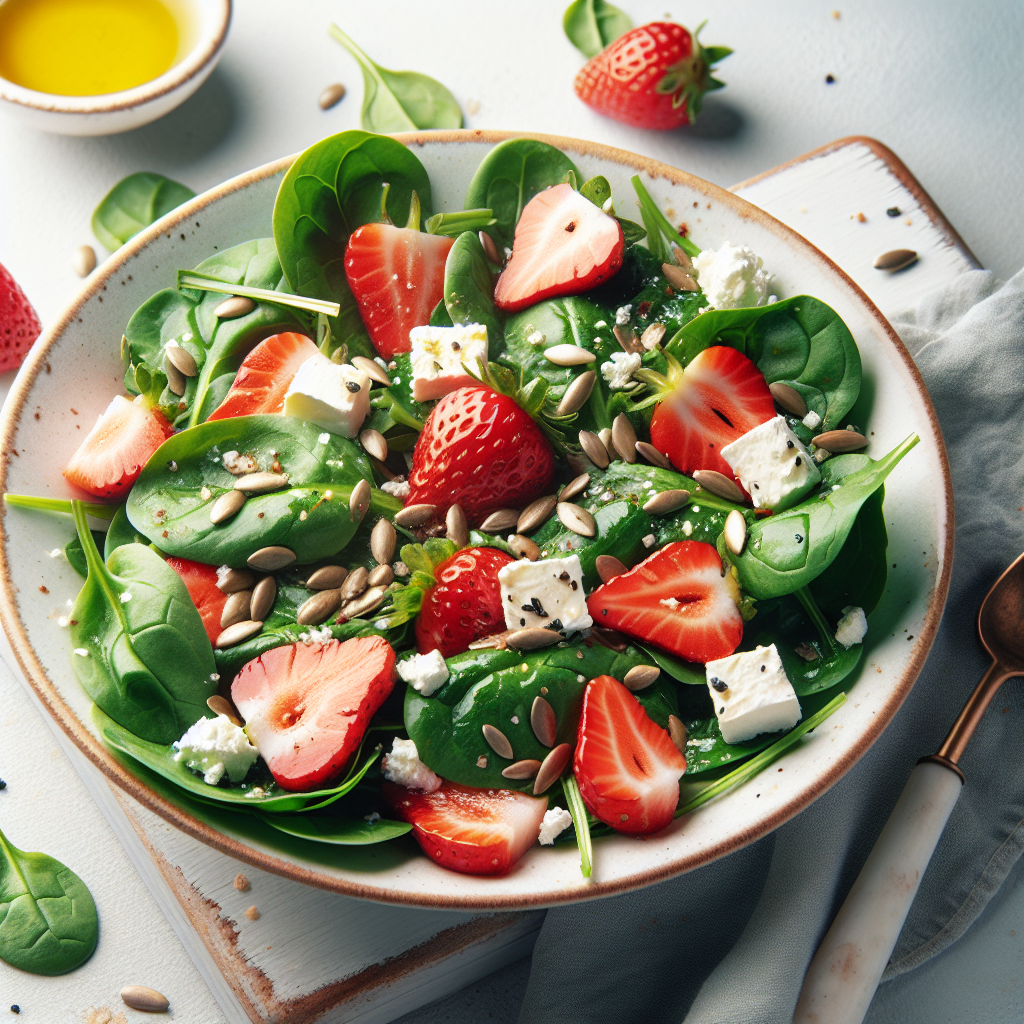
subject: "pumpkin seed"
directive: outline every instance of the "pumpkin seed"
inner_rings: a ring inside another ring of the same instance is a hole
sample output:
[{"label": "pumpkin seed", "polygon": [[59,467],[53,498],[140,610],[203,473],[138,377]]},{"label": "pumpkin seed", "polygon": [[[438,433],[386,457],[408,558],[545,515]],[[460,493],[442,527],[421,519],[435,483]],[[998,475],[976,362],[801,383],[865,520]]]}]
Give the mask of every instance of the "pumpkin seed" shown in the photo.
[{"label": "pumpkin seed", "polygon": [[349,500],[350,517],[360,519],[365,515],[368,510],[371,496],[371,488],[369,482],[362,478],[353,488]]},{"label": "pumpkin seed", "polygon": [[546,522],[554,510],[558,500],[555,495],[549,495],[537,499],[528,505],[517,518],[516,529],[518,534],[527,534],[538,528]]},{"label": "pumpkin seed", "polygon": [[613,329],[613,333],[621,348],[626,352],[632,354],[643,353],[643,345],[633,329],[628,325],[622,325],[616,324]]},{"label": "pumpkin seed", "polygon": [[268,572],[283,568],[293,563],[296,558],[295,553],[287,547],[276,545],[272,545],[259,549],[247,558],[248,566],[259,571]]},{"label": "pumpkin seed", "polygon": [[374,360],[364,356],[353,356],[351,360],[351,365],[365,373],[374,381],[385,386],[391,386],[392,381],[390,377],[384,369]]},{"label": "pumpkin seed", "polygon": [[612,426],[612,444],[615,451],[624,462],[635,463],[637,458],[636,449],[637,437],[631,422],[624,412],[616,416]]},{"label": "pumpkin seed", "polygon": [[246,500],[246,496],[243,492],[232,490],[221,495],[212,505],[210,511],[210,519],[214,526],[231,518],[242,508]]},{"label": "pumpkin seed", "polygon": [[263,625],[262,621],[248,620],[230,625],[220,633],[214,645],[218,649],[223,649],[234,646],[250,638],[260,632]]},{"label": "pumpkin seed", "polygon": [[537,773],[541,765],[540,761],[532,759],[525,759],[516,762],[502,770],[503,777],[511,779],[522,780],[533,778]]},{"label": "pumpkin seed", "polygon": [[239,477],[234,486],[235,490],[248,494],[260,494],[272,492],[288,485],[288,478],[286,474],[267,472],[256,472]]},{"label": "pumpkin seed", "polygon": [[389,451],[387,441],[379,431],[369,428],[362,431],[359,435],[359,440],[363,447],[369,455],[381,462],[386,461]]},{"label": "pumpkin seed", "polygon": [[671,469],[671,464],[668,458],[651,444],[643,441],[637,441],[635,446],[638,453],[644,457],[650,463],[661,468],[667,469]]},{"label": "pumpkin seed", "polygon": [[170,361],[165,352],[164,369],[167,377],[168,387],[171,392],[178,396],[184,395],[187,385],[187,380],[184,374]]},{"label": "pumpkin seed", "polygon": [[346,90],[344,85],[340,83],[334,83],[325,88],[318,97],[318,105],[323,110],[329,109],[338,103],[346,95]]},{"label": "pumpkin seed", "polygon": [[232,703],[219,694],[215,694],[207,699],[207,705],[216,715],[224,715],[235,725],[240,727],[243,723]]},{"label": "pumpkin seed", "polygon": [[907,249],[898,249],[884,253],[875,259],[873,266],[877,269],[893,272],[909,266],[918,261],[918,255],[915,251]]},{"label": "pumpkin seed", "polygon": [[721,473],[713,470],[697,470],[692,474],[695,481],[705,490],[715,495],[736,503],[745,503],[744,494],[736,483]]},{"label": "pumpkin seed", "polygon": [[660,667],[648,665],[635,665],[623,677],[623,684],[631,691],[641,690],[651,685],[659,678],[661,671]]},{"label": "pumpkin seed", "polygon": [[489,724],[482,725],[482,732],[485,740],[494,752],[506,759],[511,760],[514,755],[512,745],[505,735],[495,727]]},{"label": "pumpkin seed", "polygon": [[264,621],[273,607],[277,594],[277,583],[273,576],[265,576],[257,583],[252,592],[250,607],[250,615],[253,620]]},{"label": "pumpkin seed", "polygon": [[595,561],[595,568],[603,583],[607,583],[612,579],[626,572],[627,568],[619,559],[611,555],[598,555]]},{"label": "pumpkin seed", "polygon": [[577,366],[596,361],[596,355],[585,348],[572,344],[560,344],[544,350],[544,357],[557,366]]},{"label": "pumpkin seed", "polygon": [[[348,569],[342,566],[332,565],[322,567],[310,575],[306,582],[307,589],[315,591],[334,589],[339,589],[344,583],[349,573]],[[373,546],[373,537],[371,533],[371,551]]]},{"label": "pumpkin seed", "polygon": [[660,343],[666,332],[666,325],[659,323],[651,323],[644,331],[641,336],[641,342],[643,349],[648,351],[652,350]]},{"label": "pumpkin seed", "polygon": [[672,264],[664,263],[661,268],[663,276],[672,288],[678,291],[699,291],[699,286],[692,276],[685,270]]},{"label": "pumpkin seed", "polygon": [[221,566],[218,570],[217,577],[217,587],[223,593],[229,594],[241,590],[252,589],[256,582],[255,574],[246,569],[238,569],[225,566]]},{"label": "pumpkin seed", "polygon": [[520,534],[516,534],[509,542],[510,547],[517,557],[521,558],[525,558],[530,561],[536,561],[540,556],[540,548],[533,540]]},{"label": "pumpkin seed", "polygon": [[643,510],[651,515],[664,515],[675,511],[689,503],[690,499],[690,492],[684,489],[673,489],[661,492],[648,500],[643,506]]},{"label": "pumpkin seed", "polygon": [[723,530],[723,537],[728,550],[737,556],[741,554],[745,545],[747,536],[747,527],[745,518],[739,510],[733,509],[726,518]]},{"label": "pumpkin seed", "polygon": [[577,505],[569,502],[559,502],[556,506],[556,512],[559,519],[566,528],[579,535],[587,537],[592,537],[596,535],[596,521],[591,513]]},{"label": "pumpkin seed", "polygon": [[74,271],[78,276],[84,278],[95,269],[97,262],[96,254],[92,247],[88,245],[82,245],[75,250],[73,254],[71,264]]},{"label": "pumpkin seed", "polygon": [[394,516],[394,523],[399,526],[407,528],[416,528],[428,522],[434,515],[436,511],[436,506],[429,504],[413,504],[405,507]]},{"label": "pumpkin seed", "polygon": [[564,486],[558,493],[558,501],[567,501],[577,496],[589,486],[590,482],[589,474],[585,473],[581,473]]},{"label": "pumpkin seed", "polygon": [[685,724],[676,715],[670,715],[668,719],[668,730],[671,740],[678,750],[685,755],[686,745],[688,736]]},{"label": "pumpkin seed", "polygon": [[588,370],[573,380],[566,389],[556,409],[556,416],[567,416],[578,411],[586,402],[589,398],[597,378],[596,370]]},{"label": "pumpkin seed", "polygon": [[782,382],[776,382],[769,385],[769,390],[776,404],[786,412],[801,419],[807,415],[808,409],[805,399],[796,389]]},{"label": "pumpkin seed", "polygon": [[357,618],[374,610],[384,602],[387,594],[387,588],[382,586],[369,589],[359,597],[351,601],[342,608],[340,614],[347,619]]},{"label": "pumpkin seed", "polygon": [[500,267],[504,265],[504,260],[497,245],[492,238],[487,232],[480,230],[478,234],[485,255],[490,262]]},{"label": "pumpkin seed", "polygon": [[219,304],[214,311],[214,315],[219,319],[234,319],[251,313],[256,307],[256,303],[250,298],[242,296],[232,296]]},{"label": "pumpkin seed", "polygon": [[373,558],[381,565],[390,563],[395,552],[397,536],[394,526],[388,519],[382,518],[374,525],[370,538],[370,547]]},{"label": "pumpkin seed", "polygon": [[557,721],[555,713],[550,703],[542,696],[536,696],[532,704],[530,718],[532,731],[540,743],[549,748],[555,745],[557,733]]},{"label": "pumpkin seed", "polygon": [[607,449],[598,436],[591,431],[581,430],[579,434],[579,442],[584,453],[597,468],[606,469],[610,461]]},{"label": "pumpkin seed", "polygon": [[251,614],[251,602],[252,592],[247,590],[233,592],[228,597],[223,608],[220,623],[222,630],[238,622],[249,620],[253,618]]},{"label": "pumpkin seed", "polygon": [[340,590],[341,601],[347,602],[361,595],[368,588],[368,571],[365,567],[361,566],[353,570],[348,576]]},{"label": "pumpkin seed", "polygon": [[855,431],[842,429],[824,432],[813,439],[811,444],[832,454],[846,453],[858,450],[866,446],[868,442],[865,436]]},{"label": "pumpkin seed", "polygon": [[469,540],[469,529],[466,517],[460,505],[454,503],[448,510],[446,517],[446,533],[447,539],[454,543],[460,548],[466,546]]},{"label": "pumpkin seed", "polygon": [[504,533],[516,527],[520,514],[517,509],[500,509],[488,515],[480,525],[480,530],[485,533],[494,534]]},{"label": "pumpkin seed", "polygon": [[394,572],[390,564],[385,563],[377,566],[369,572],[367,582],[370,587],[385,586],[389,585],[394,579]]},{"label": "pumpkin seed", "polygon": [[145,986],[135,985],[123,987],[120,993],[122,999],[125,1004],[134,1009],[147,1012],[165,1012],[169,1007],[169,1000],[156,990]]},{"label": "pumpkin seed", "polygon": [[323,590],[314,594],[299,607],[296,618],[297,625],[319,625],[328,619],[341,605],[341,590]]},{"label": "pumpkin seed", "polygon": [[561,776],[570,758],[571,749],[569,743],[563,743],[551,750],[542,762],[535,778],[533,789],[534,795],[542,795]]},{"label": "pumpkin seed", "polygon": [[506,645],[516,650],[533,650],[552,645],[562,640],[561,635],[556,631],[540,627],[528,627],[511,632],[507,637]]}]

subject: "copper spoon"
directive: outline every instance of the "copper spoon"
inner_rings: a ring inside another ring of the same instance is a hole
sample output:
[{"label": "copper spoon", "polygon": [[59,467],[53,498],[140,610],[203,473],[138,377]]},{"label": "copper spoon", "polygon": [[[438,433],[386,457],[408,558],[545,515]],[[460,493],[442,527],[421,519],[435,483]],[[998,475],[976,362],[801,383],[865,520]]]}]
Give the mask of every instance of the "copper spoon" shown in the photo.
[{"label": "copper spoon", "polygon": [[996,581],[981,604],[978,619],[979,637],[994,661],[976,687],[937,753],[920,759],[863,868],[808,968],[794,1015],[794,1024],[861,1024],[865,1016],[926,869],[965,780],[958,763],[993,696],[1008,678],[1024,674],[1024,553]]}]

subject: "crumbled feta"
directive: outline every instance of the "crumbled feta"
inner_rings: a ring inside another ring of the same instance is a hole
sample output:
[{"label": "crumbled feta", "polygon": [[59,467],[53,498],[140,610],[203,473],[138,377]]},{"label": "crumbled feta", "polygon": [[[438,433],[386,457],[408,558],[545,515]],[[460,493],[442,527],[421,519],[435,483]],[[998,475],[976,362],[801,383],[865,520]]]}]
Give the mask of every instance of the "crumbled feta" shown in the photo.
[{"label": "crumbled feta", "polygon": [[120,595],[120,603],[125,604],[131,601],[133,597],[132,591],[124,590]]},{"label": "crumbled feta", "polygon": [[751,496],[755,507],[780,510],[794,505],[820,482],[820,475],[812,458],[799,439],[789,428],[783,416],[776,416],[742,435],[721,449],[721,454]]},{"label": "crumbled feta", "polygon": [[579,556],[574,554],[566,557],[542,559],[533,562],[523,559],[505,565],[498,574],[506,625],[510,629],[540,626],[565,631],[586,629],[592,625],[592,619],[588,612]]},{"label": "crumbled feta", "polygon": [[642,538],[642,542],[645,548],[649,549],[655,545],[656,541],[655,535],[649,534]]},{"label": "crumbled feta", "polygon": [[794,690],[787,677],[776,647],[771,645],[708,662],[705,667],[709,690],[724,740],[728,743],[738,743],[765,732],[774,732],[793,727],[801,719],[801,709]]},{"label": "crumbled feta", "polygon": [[73,650],[73,654],[82,657],[89,657],[89,650],[80,647]]},{"label": "crumbled feta", "polygon": [[383,774],[388,780],[408,788],[428,793],[434,792],[442,786],[442,779],[429,769],[419,758],[414,740],[404,740],[396,738],[393,743],[391,752],[384,757],[382,764]]},{"label": "crumbled feta", "polygon": [[546,811],[540,826],[538,839],[541,845],[553,845],[555,838],[572,824],[572,817],[568,810],[558,807],[553,807]]},{"label": "crumbled feta", "polygon": [[438,399],[459,388],[472,385],[477,382],[467,372],[466,365],[472,366],[477,361],[486,363],[488,351],[487,328],[483,325],[475,323],[450,327],[422,326],[415,327],[410,331],[411,359],[413,373],[412,392],[414,400],[422,402]]},{"label": "crumbled feta", "polygon": [[813,410],[809,410],[802,420],[803,425],[812,430],[816,429],[821,424],[822,420],[821,416]]},{"label": "crumbled feta", "polygon": [[299,639],[305,646],[322,645],[327,643],[333,640],[333,633],[330,625],[326,624],[318,628],[312,628],[299,634]]},{"label": "crumbled feta", "polygon": [[545,343],[546,339],[546,335],[538,330],[533,330],[527,337],[527,342],[535,346],[539,346]]},{"label": "crumbled feta", "polygon": [[622,326],[628,323],[631,315],[632,307],[631,303],[620,307],[616,310],[615,319],[616,325]]},{"label": "crumbled feta", "polygon": [[176,752],[173,758],[177,761],[184,761],[187,768],[203,774],[204,783],[216,786],[226,773],[232,784],[241,782],[256,759],[258,752],[243,728],[232,723],[226,715],[221,714],[214,718],[202,718],[189,728],[181,738],[172,744]]},{"label": "crumbled feta", "polygon": [[600,328],[607,327],[607,323],[604,319],[599,321],[595,322],[594,327],[599,329]]},{"label": "crumbled feta", "polygon": [[396,561],[392,567],[394,572],[397,577],[404,577],[410,575],[410,570],[406,563],[402,561]]},{"label": "crumbled feta", "polygon": [[682,530],[685,536],[688,537],[692,535],[693,528],[692,523],[688,520],[684,521],[682,526]]},{"label": "crumbled feta", "polygon": [[762,260],[747,246],[733,246],[727,240],[719,250],[704,250],[693,259],[693,267],[702,291],[711,306],[717,309],[743,308],[763,305],[766,301],[772,276],[764,271]]},{"label": "crumbled feta", "polygon": [[430,696],[444,684],[449,677],[449,671],[444,658],[440,651],[436,649],[425,654],[416,654],[399,662],[397,666],[398,675],[423,696]]},{"label": "crumbled feta", "polygon": [[54,548],[48,552],[50,558],[55,559],[60,558],[64,556],[64,552],[62,548]]},{"label": "crumbled feta", "polygon": [[370,408],[369,401],[370,379],[366,373],[349,364],[336,364],[319,352],[303,361],[287,390],[284,403],[284,414],[306,420],[332,433],[351,438],[357,436]]},{"label": "crumbled feta", "polygon": [[328,444],[330,440],[330,432],[324,432],[318,435],[318,442],[321,444]]},{"label": "crumbled feta", "polygon": [[615,352],[610,355],[610,360],[601,364],[601,373],[610,388],[617,389],[627,388],[631,383],[633,374],[641,367],[641,356],[637,353]]},{"label": "crumbled feta", "polygon": [[865,611],[860,607],[848,606],[843,609],[843,615],[838,624],[834,638],[846,648],[862,642],[868,629]]},{"label": "crumbled feta", "polygon": [[255,459],[247,455],[241,455],[238,451],[232,450],[223,453],[221,460],[225,470],[233,475],[240,476],[259,471],[259,465]]},{"label": "crumbled feta", "polygon": [[394,480],[381,483],[380,490],[386,493],[403,500],[409,496],[411,490],[410,483],[406,480]]}]

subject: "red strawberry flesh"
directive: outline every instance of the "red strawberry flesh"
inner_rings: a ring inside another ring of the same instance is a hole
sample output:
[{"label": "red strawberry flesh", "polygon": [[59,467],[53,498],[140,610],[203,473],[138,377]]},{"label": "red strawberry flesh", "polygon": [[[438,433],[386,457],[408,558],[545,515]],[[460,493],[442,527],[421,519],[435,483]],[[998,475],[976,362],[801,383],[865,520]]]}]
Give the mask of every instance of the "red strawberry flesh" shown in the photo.
[{"label": "red strawberry flesh", "polygon": [[8,271],[0,264],[0,373],[14,370],[20,366],[32,345],[41,332],[41,325],[35,312],[24,293]]},{"label": "red strawberry flesh", "polygon": [[217,587],[218,573],[216,567],[187,559],[175,557],[168,557],[165,562],[181,577],[201,617],[211,643],[215,643],[222,630],[221,619],[228,596]]}]

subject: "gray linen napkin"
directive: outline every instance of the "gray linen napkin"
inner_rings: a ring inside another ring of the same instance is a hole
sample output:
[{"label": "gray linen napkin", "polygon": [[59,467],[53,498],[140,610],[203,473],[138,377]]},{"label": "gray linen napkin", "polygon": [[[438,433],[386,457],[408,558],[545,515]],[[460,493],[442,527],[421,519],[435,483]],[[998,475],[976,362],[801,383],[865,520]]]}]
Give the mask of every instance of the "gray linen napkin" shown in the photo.
[{"label": "gray linen napkin", "polygon": [[[979,602],[993,581],[1024,546],[1024,270],[1001,287],[989,272],[976,270],[892,321],[920,368],[939,414],[952,470],[956,509],[955,559],[947,609],[932,652],[910,697],[878,742],[845,778],[800,816],[756,844],[698,871],[634,894],[549,911],[533,954],[530,979],[520,1016],[521,1024],[680,1021],[690,1024],[789,1024],[808,962],[849,889],[918,758],[934,751],[988,663],[974,628]],[[914,970],[964,935],[1024,851],[1024,683],[1010,680],[991,707],[961,764],[968,780],[923,882],[868,1017],[868,1021],[932,1024],[934,1018],[899,996]],[[1024,993],[1017,992],[1013,1014],[1005,1020],[1024,1019]]]}]

